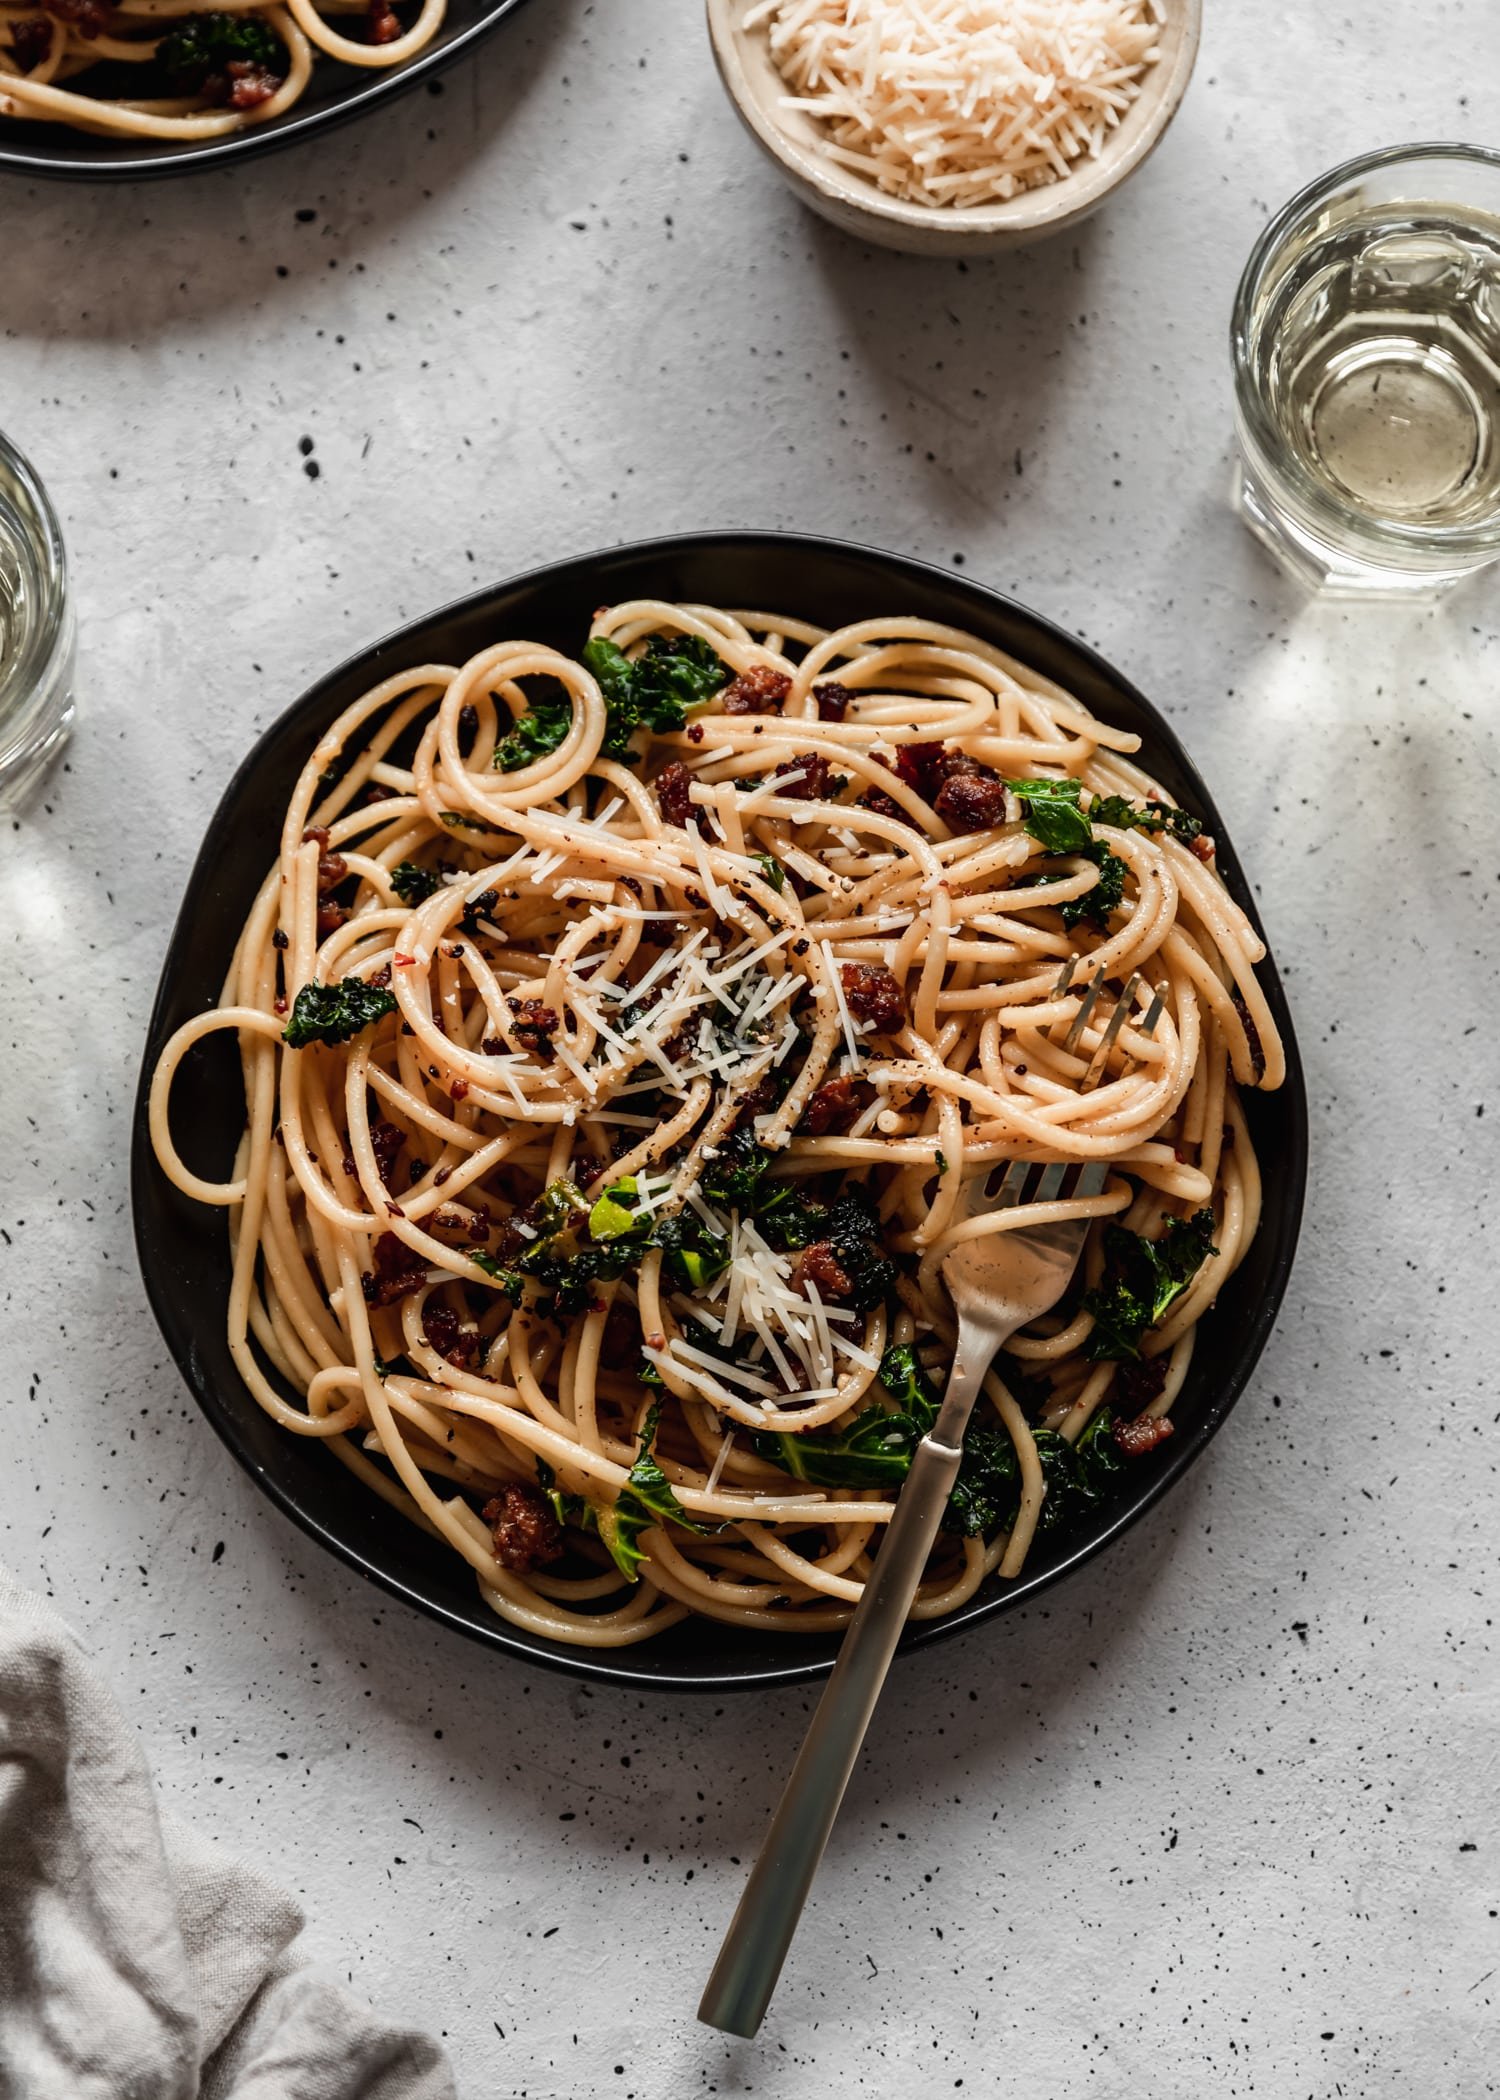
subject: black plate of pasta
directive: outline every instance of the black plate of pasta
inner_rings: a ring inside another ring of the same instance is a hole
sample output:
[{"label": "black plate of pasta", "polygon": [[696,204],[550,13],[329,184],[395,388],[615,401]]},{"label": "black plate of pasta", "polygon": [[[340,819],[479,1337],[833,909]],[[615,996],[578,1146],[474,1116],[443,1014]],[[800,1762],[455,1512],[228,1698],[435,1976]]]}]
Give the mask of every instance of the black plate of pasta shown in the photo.
[{"label": "black plate of pasta", "polygon": [[475,595],[390,637],[319,683],[265,734],[229,785],[185,894],[146,1043],[132,1159],[138,1253],[154,1312],[199,1406],[256,1482],[313,1537],[389,1591],[484,1642],[578,1674],[666,1688],[764,1687],[826,1670],[944,1381],[954,1328],[938,1271],[964,1175],[1012,1157],[1108,1162],[1077,1281],[1059,1307],[998,1357],[905,1644],[915,1646],[1015,1605],[1093,1554],[1166,1491],[1221,1425],[1269,1336],[1296,1247],[1307,1152],[1303,1080],[1282,993],[1222,822],[1166,721],[1085,644],[980,586],[897,556],[789,534],[678,537],[567,561]]},{"label": "black plate of pasta", "polygon": [[522,0],[223,0],[209,8],[194,0],[0,0],[0,169],[77,179],[149,178],[218,164],[291,143],[369,110],[453,63],[518,7]]}]

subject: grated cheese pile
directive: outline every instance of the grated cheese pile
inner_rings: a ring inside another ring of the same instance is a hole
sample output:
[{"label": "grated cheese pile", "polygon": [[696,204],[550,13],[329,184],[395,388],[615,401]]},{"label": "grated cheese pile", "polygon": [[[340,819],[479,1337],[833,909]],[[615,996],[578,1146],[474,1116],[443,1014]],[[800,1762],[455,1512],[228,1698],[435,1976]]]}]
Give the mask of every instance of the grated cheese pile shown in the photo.
[{"label": "grated cheese pile", "polygon": [[1161,0],[757,0],[745,17],[746,29],[766,27],[773,60],[793,92],[783,102],[823,122],[828,156],[898,197],[927,205],[958,206],[997,202],[1068,176],[1073,162],[1096,155],[1140,91],[1141,76],[1156,59]]}]

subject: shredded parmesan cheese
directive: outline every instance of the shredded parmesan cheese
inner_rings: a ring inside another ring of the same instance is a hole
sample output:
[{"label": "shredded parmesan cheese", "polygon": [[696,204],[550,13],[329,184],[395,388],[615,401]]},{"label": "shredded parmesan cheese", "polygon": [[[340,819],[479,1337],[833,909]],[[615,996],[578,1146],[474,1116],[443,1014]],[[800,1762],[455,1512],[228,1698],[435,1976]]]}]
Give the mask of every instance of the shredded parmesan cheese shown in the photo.
[{"label": "shredded parmesan cheese", "polygon": [[783,104],[821,121],[828,156],[906,201],[947,207],[999,202],[1065,177],[1077,160],[1096,157],[1140,90],[1143,73],[1159,58],[1160,0],[756,0],[745,16],[746,29],[765,28],[773,60],[790,88]]}]

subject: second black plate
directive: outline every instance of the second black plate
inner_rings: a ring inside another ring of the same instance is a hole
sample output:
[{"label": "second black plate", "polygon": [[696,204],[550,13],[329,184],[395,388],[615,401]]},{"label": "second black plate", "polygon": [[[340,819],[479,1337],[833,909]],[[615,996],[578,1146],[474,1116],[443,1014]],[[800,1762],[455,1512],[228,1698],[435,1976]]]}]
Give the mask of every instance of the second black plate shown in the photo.
[{"label": "second black plate", "polygon": [[220,138],[183,142],[93,134],[64,125],[0,118],[0,169],[37,176],[99,181],[149,178],[224,165],[303,140],[381,105],[446,68],[490,33],[522,4],[522,0],[450,0],[449,14],[433,41],[406,64],[386,70],[366,70],[319,57],[304,95],[281,116]]}]

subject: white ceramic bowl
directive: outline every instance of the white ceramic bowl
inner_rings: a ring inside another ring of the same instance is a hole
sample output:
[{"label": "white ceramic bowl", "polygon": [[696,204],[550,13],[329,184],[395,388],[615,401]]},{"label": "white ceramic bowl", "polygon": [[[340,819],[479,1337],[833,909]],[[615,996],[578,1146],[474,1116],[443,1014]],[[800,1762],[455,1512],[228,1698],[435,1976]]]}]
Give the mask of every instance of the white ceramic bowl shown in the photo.
[{"label": "white ceramic bowl", "polygon": [[744,30],[748,0],[707,0],[708,26],[721,78],[746,128],[805,204],[835,225],[865,241],[915,254],[968,256],[998,251],[1059,233],[1090,214],[1151,155],[1181,103],[1197,56],[1203,0],[1165,0],[1159,59],[1143,76],[1141,91],[1097,159],[1081,161],[1067,177],[997,204],[951,207],[922,205],[887,196],[874,182],[836,163],[822,148],[819,123],[807,113],[781,107],[788,89],[771,58],[766,29]]}]

